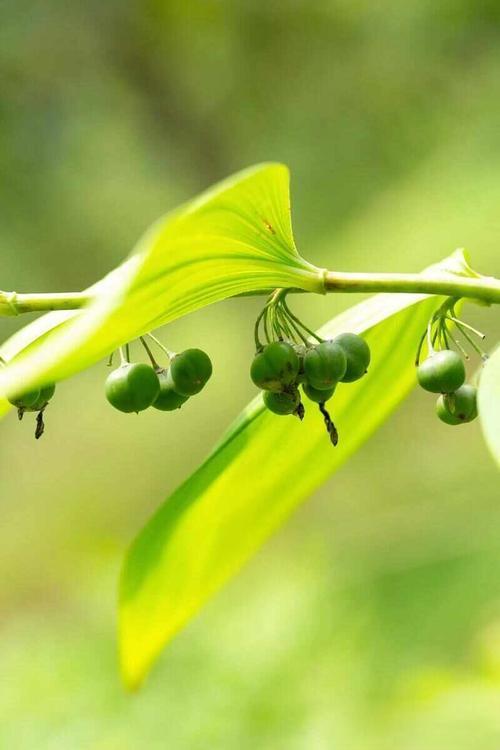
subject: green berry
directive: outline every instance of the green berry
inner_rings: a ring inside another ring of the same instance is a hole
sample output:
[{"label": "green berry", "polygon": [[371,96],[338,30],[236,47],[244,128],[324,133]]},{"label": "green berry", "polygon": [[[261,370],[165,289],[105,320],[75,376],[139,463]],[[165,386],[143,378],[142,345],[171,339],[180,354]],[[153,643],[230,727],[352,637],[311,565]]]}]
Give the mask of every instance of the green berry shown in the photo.
[{"label": "green berry", "polygon": [[34,404],[36,403],[40,396],[40,392],[39,388],[34,390],[25,392],[9,398],[9,402],[13,405],[19,409],[27,410]]},{"label": "green berry", "polygon": [[456,352],[447,349],[435,352],[417,367],[417,379],[422,388],[428,391],[436,393],[451,393],[463,385],[466,375],[464,364],[461,358]]},{"label": "green berry", "polygon": [[461,424],[461,420],[454,416],[449,410],[444,400],[444,396],[440,395],[437,400],[436,405],[436,413],[439,419],[443,422],[450,425],[456,425]]},{"label": "green berry", "polygon": [[310,349],[305,353],[304,360],[304,369],[306,380],[314,389],[321,390],[326,390],[330,389],[345,376],[347,365],[347,360],[343,348],[338,344],[330,341],[326,341],[319,344]]},{"label": "green berry", "polygon": [[[23,412],[39,412],[46,407],[49,401],[55,393],[55,384],[49,384],[36,391],[33,391],[23,395],[10,401],[18,408],[19,418],[22,419]],[[33,395],[37,397],[33,400]]]},{"label": "green berry", "polygon": [[312,401],[316,403],[324,403],[328,401],[333,395],[335,391],[336,387],[335,385],[328,389],[319,389],[315,388],[308,383],[304,383],[302,386],[304,392],[308,398]]},{"label": "green berry", "polygon": [[106,397],[110,404],[120,411],[127,413],[143,411],[153,404],[160,390],[160,383],[157,375],[151,366],[143,363],[125,363],[109,374],[105,384]]},{"label": "green berry", "polygon": [[158,395],[152,405],[155,408],[162,411],[172,411],[178,409],[187,401],[189,397],[181,395],[175,391],[173,382],[170,371],[169,369],[157,372],[160,385],[160,390]]},{"label": "green berry", "polygon": [[212,364],[208,355],[200,349],[192,348],[184,351],[174,357],[171,362],[170,367],[171,377],[175,387],[176,392],[180,395],[188,397],[199,393],[212,375]]},{"label": "green berry", "polygon": [[369,347],[363,338],[356,334],[352,333],[343,333],[335,338],[332,342],[338,345],[343,349],[346,359],[346,368],[345,373],[341,379],[341,382],[354,382],[363,376],[366,372],[370,362],[371,356]]},{"label": "green berry", "polygon": [[263,398],[265,406],[272,412],[278,415],[289,415],[294,413],[300,405],[300,396],[298,391],[294,390],[293,392],[278,392],[264,391]]},{"label": "green berry", "polygon": [[55,392],[55,384],[49,384],[41,388],[38,399],[35,402],[27,411],[38,411],[45,407],[53,396]]},{"label": "green berry", "polygon": [[462,423],[470,422],[476,418],[478,413],[477,408],[477,389],[473,386],[468,384],[464,384],[453,393],[444,395],[443,399],[446,407],[451,414]]},{"label": "green berry", "polygon": [[294,345],[294,349],[298,357],[299,361],[299,369],[296,377],[294,383],[298,384],[306,382],[306,377],[304,367],[304,360],[305,354],[307,350],[305,346],[301,345]]},{"label": "green berry", "polygon": [[299,372],[300,362],[299,357],[293,346],[286,342],[274,342],[267,345],[261,353],[256,354],[252,363],[250,372],[251,378],[255,385],[265,390],[279,392],[285,387],[295,382]]}]

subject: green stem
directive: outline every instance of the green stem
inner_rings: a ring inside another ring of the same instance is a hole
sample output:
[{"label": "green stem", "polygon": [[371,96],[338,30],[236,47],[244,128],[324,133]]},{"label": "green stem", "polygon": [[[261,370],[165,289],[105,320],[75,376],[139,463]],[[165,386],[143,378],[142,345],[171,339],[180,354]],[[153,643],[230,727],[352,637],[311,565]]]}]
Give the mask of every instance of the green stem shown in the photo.
[{"label": "green stem", "polygon": [[288,321],[290,325],[293,329],[298,337],[298,339],[302,341],[302,342],[306,348],[309,344],[309,341],[295,321],[294,321],[292,317],[288,317]]},{"label": "green stem", "polygon": [[[343,292],[350,293],[377,292],[432,294],[460,298],[476,299],[491,304],[500,304],[500,280],[493,277],[472,278],[448,274],[440,276],[428,276],[424,274],[350,273],[327,271],[324,275],[325,291],[330,293]],[[70,310],[83,308],[93,300],[93,295],[85,292],[62,293],[26,294],[0,291],[0,316],[14,316],[29,312],[43,312],[55,310]],[[270,290],[261,290],[262,294],[268,294]]]},{"label": "green stem", "polygon": [[323,342],[323,339],[310,329],[296,316],[291,312],[284,298],[282,305],[285,311],[289,318],[297,324],[308,334],[312,337],[316,339],[319,343]]},{"label": "green stem", "polygon": [[473,349],[482,357],[486,357],[486,353],[482,350],[470,336],[460,322],[454,324],[462,335],[468,342]]},{"label": "green stem", "polygon": [[174,352],[168,349],[156,336],[150,332],[146,334],[167,356],[169,360],[176,356]]},{"label": "green stem", "polygon": [[0,291],[0,316],[15,316],[29,312],[44,312],[58,310],[70,310],[79,309],[92,302],[93,296],[84,292],[60,293],[46,293],[38,294],[34,293],[26,294]]},{"label": "green stem", "polygon": [[153,354],[144,337],[140,336],[140,340],[150,360],[152,365],[155,370],[161,370],[162,368],[160,367]]},{"label": "green stem", "polygon": [[459,324],[465,328],[472,332],[477,336],[482,339],[485,339],[485,334],[484,334],[468,324],[448,314],[447,318],[456,324]]},{"label": "green stem", "polygon": [[280,321],[280,323],[288,339],[292,341],[296,340],[296,337],[292,329],[281,305],[277,306],[277,311]]},{"label": "green stem", "polygon": [[412,293],[433,294],[454,297],[474,299],[493,304],[500,304],[500,280],[493,277],[472,278],[459,276],[454,277],[450,274],[441,276],[427,276],[423,274],[359,273],[347,273],[326,271],[325,276],[325,288],[327,292],[369,292]]}]

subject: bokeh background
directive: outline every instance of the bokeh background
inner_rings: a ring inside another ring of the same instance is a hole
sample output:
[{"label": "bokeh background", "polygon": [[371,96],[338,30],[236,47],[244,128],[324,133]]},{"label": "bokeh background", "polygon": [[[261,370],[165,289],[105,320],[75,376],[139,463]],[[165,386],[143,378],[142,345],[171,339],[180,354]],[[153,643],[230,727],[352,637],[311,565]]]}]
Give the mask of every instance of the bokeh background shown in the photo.
[{"label": "bokeh background", "polygon": [[[35,443],[30,424],[11,415],[1,424],[0,747],[9,750],[200,750],[211,747],[221,750],[497,750],[500,746],[500,496],[498,475],[476,424],[453,430],[435,420],[432,397],[417,391],[363,449],[305,505],[245,569],[169,647],[140,695],[126,696],[119,683],[115,650],[116,580],[124,550],[151,512],[196,466],[254,392],[247,374],[257,300],[232,300],[172,324],[160,335],[173,349],[200,344],[212,354],[216,370],[209,389],[180,413],[125,417],[107,407],[103,394],[105,363],[60,386],[48,414],[47,436]],[[463,245],[469,248],[474,266],[484,273],[500,274],[500,6],[497,0],[341,0],[71,1],[3,0],[0,4],[0,206],[1,288],[21,291],[78,290],[95,281],[124,257],[145,227],[161,213],[233,171],[262,160],[281,160],[291,166],[293,215],[298,247],[305,257],[330,269],[416,271]],[[300,312],[317,325],[354,301],[344,296],[299,300]],[[500,336],[496,312],[467,306],[468,320],[486,328],[491,344]],[[3,339],[17,322],[0,322]]]}]

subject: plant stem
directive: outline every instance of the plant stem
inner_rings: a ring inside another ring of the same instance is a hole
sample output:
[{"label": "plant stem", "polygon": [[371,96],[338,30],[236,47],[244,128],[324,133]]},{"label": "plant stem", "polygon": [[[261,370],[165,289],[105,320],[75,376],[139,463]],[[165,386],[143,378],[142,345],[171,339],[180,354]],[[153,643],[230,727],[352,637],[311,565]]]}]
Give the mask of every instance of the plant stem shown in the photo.
[{"label": "plant stem", "polygon": [[150,332],[145,335],[148,337],[166,354],[169,360],[176,356],[175,352],[168,349],[156,336]]},{"label": "plant stem", "polygon": [[[362,273],[350,273],[327,271],[324,276],[325,290],[330,293],[344,292],[348,293],[379,292],[432,294],[460,298],[476,299],[491,304],[500,304],[500,280],[493,277],[472,278],[449,274],[444,274],[440,276],[420,274]],[[79,309],[90,303],[94,296],[86,292],[29,294],[0,291],[0,316],[14,316],[24,313]],[[250,294],[268,294],[270,290],[262,290]]]},{"label": "plant stem", "polygon": [[93,295],[83,292],[59,293],[43,293],[39,294],[35,293],[25,294],[0,291],[0,316],[16,316],[23,313],[32,312],[44,312],[58,310],[68,310],[79,309],[90,303],[93,299]]},{"label": "plant stem", "polygon": [[376,292],[433,294],[453,297],[474,299],[493,304],[500,304],[500,280],[493,277],[470,278],[448,274],[440,276],[428,276],[424,274],[360,273],[348,273],[327,271],[325,275],[325,288],[327,292]]}]

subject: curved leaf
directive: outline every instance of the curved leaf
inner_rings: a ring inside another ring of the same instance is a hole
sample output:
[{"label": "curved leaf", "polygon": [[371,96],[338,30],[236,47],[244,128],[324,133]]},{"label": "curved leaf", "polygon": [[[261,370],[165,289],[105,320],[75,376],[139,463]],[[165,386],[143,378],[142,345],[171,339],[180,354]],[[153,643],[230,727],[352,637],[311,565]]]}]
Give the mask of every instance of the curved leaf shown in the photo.
[{"label": "curved leaf", "polygon": [[234,295],[275,287],[294,287],[313,292],[324,292],[322,271],[300,257],[294,245],[290,217],[288,168],[279,164],[265,164],[248,169],[228,179],[155,223],[140,241],[134,252],[123,264],[91,289],[95,294],[93,302],[81,312],[49,314],[20,332],[0,348],[0,356],[12,363],[0,371],[0,393],[67,377],[99,360],[124,343],[189,312]]},{"label": "curved leaf", "polygon": [[478,398],[479,414],[485,439],[488,446],[494,458],[500,465],[500,348],[499,346],[487,361],[481,374],[478,391]]},{"label": "curved leaf", "polygon": [[301,500],[305,498],[348,458],[372,433],[408,393],[415,381],[414,357],[418,341],[430,316],[443,299],[409,295],[379,295],[364,302],[331,321],[322,331],[329,336],[347,330],[364,334],[372,350],[372,363],[368,376],[353,384],[341,385],[333,400],[333,415],[340,434],[339,447],[332,449],[315,404],[308,404],[304,423],[292,418],[277,417],[264,409],[260,396],[246,409],[208,459],[161,507],[135,541],[127,557],[122,574],[120,597],[120,642],[122,669],[126,684],[132,688],[139,685],[163,646],[225,581],[233,575]]}]

